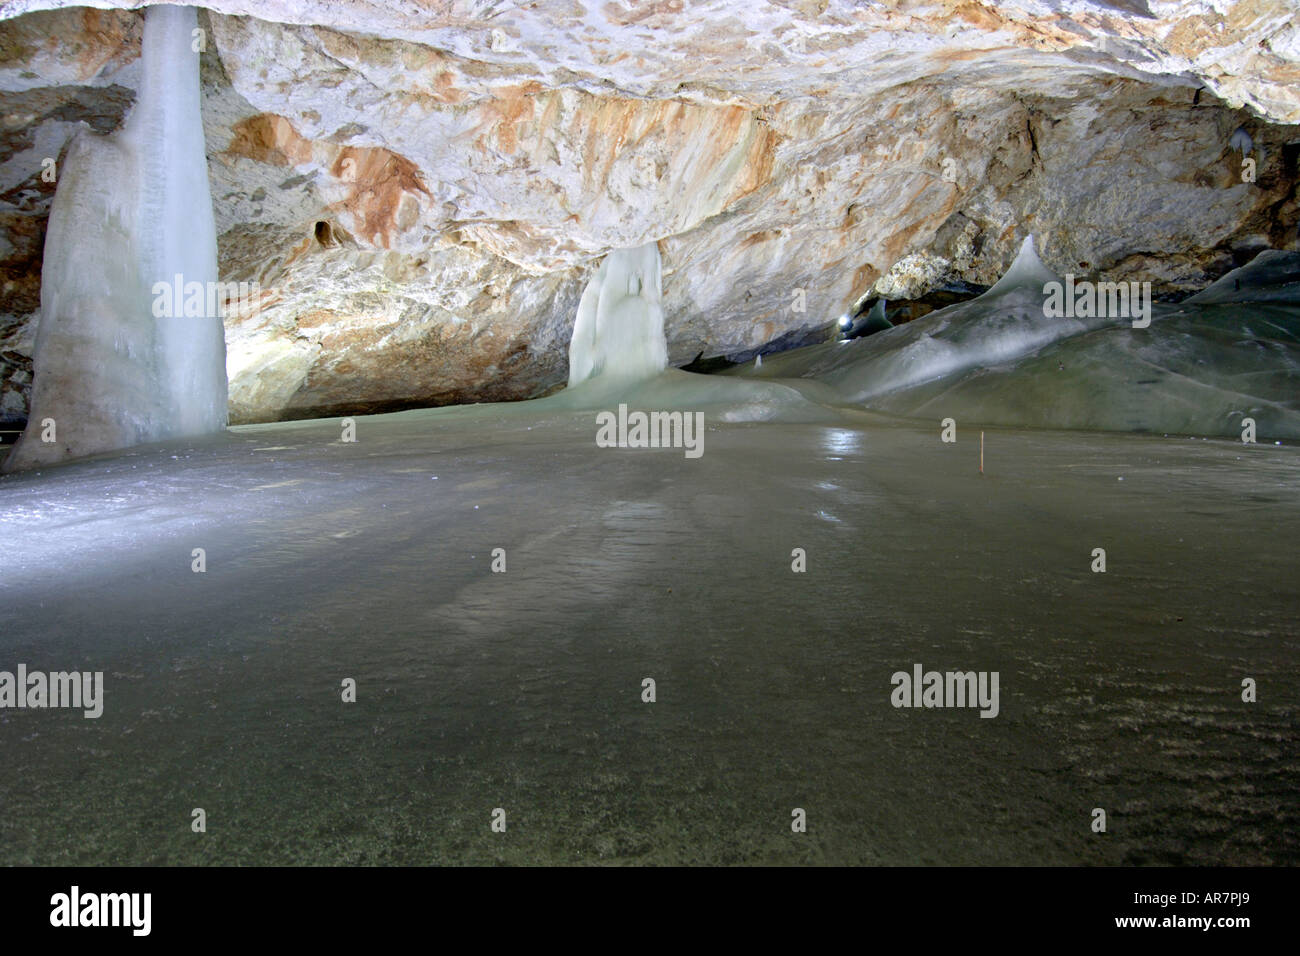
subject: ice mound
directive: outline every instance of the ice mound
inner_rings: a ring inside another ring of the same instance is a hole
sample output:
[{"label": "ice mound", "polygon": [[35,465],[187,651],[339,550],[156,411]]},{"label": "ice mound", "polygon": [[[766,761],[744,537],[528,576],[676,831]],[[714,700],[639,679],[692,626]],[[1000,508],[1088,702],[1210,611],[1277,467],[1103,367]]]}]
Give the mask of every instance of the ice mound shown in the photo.
[{"label": "ice mound", "polygon": [[661,263],[657,244],[653,242],[633,249],[611,251],[587,285],[580,300],[570,346],[570,386],[601,376],[628,382],[651,377],[663,371],[668,363],[662,304]]},{"label": "ice mound", "polygon": [[1038,259],[1032,236],[1026,238],[1014,262],[998,282],[979,297],[941,309],[911,323],[847,342],[828,343],[803,350],[804,355],[770,356],[763,369],[764,377],[809,376],[834,387],[851,403],[868,403],[880,396],[973,369],[1003,363],[1032,352],[1052,342],[1124,320],[1109,318],[1060,318],[1044,315],[1045,284],[1062,281]]},{"label": "ice mound", "polygon": [[1300,253],[1270,249],[1262,252],[1246,265],[1230,272],[1200,292],[1183,301],[1182,305],[1205,305],[1234,302],[1287,302],[1300,304]]},{"label": "ice mound", "polygon": [[[216,243],[200,109],[198,57],[191,47],[197,17],[192,7],[157,6],[148,8],[142,50],[142,82],[138,100],[121,132],[105,137],[83,132],[73,143],[59,175],[44,248],[41,315],[34,356],[34,379],[29,428],[4,465],[12,470],[164,439],[219,431],[225,427],[227,395],[223,328],[218,311],[205,309],[217,279]],[[162,311],[171,311],[178,276],[186,291],[198,283],[205,308],[204,315],[158,315],[160,282],[167,288]],[[41,441],[46,419],[54,419],[55,442]]]},{"label": "ice mound", "polygon": [[1033,236],[1029,235],[1022,243],[1020,250],[1005,274],[990,288],[975,300],[988,302],[1001,296],[1024,290],[1036,291],[1040,295],[1044,284],[1052,282],[1059,282],[1060,278],[1043,263],[1037,254]]},{"label": "ice mound", "polygon": [[815,377],[840,389],[852,401],[859,402],[971,369],[1006,362],[1054,342],[1118,320],[1098,318],[1057,318],[1044,315],[1044,285],[1062,280],[1041,263],[1029,236],[1009,269],[994,286],[977,298],[944,308],[913,322],[852,343],[830,354],[828,363],[811,371]]},{"label": "ice mound", "polygon": [[620,402],[641,410],[680,410],[703,411],[710,422],[808,422],[838,421],[851,412],[833,388],[812,380],[790,380],[778,382],[749,381],[668,369],[653,377],[631,382],[593,380],[528,404],[544,409],[567,410],[600,410],[616,408]]},{"label": "ice mound", "polygon": [[1044,318],[1042,286],[1058,279],[1038,261],[1028,240],[1012,269],[984,295],[866,339],[820,345],[767,357],[762,369],[734,368],[726,374],[769,380],[796,378],[824,383],[849,404],[908,417],[939,419],[950,417],[973,424],[1150,432],[1240,437],[1246,417],[1255,421],[1257,440],[1300,438],[1300,254],[1269,251],[1177,306],[1157,306],[1150,327],[1134,328],[1131,319]]},{"label": "ice mound", "polygon": [[1239,151],[1243,157],[1253,150],[1253,140],[1244,127],[1239,127],[1231,136],[1229,140],[1229,148]]},{"label": "ice mound", "polygon": [[1241,437],[1245,417],[1255,420],[1257,441],[1300,437],[1300,309],[1269,307],[1246,317],[1237,309],[1217,307],[1172,315],[1147,329],[1107,328],[1059,341],[1033,354],[999,366],[970,370],[944,380],[883,396],[871,407],[909,417],[954,418],[979,424]]},{"label": "ice mound", "polygon": [[570,346],[569,388],[532,404],[544,410],[611,410],[621,403],[643,410],[705,410],[712,421],[820,421],[840,414],[818,400],[841,405],[834,391],[816,382],[763,383],[734,381],[669,369],[662,304],[661,263],[656,242],[633,249],[610,251],[585,289],[579,304]]}]

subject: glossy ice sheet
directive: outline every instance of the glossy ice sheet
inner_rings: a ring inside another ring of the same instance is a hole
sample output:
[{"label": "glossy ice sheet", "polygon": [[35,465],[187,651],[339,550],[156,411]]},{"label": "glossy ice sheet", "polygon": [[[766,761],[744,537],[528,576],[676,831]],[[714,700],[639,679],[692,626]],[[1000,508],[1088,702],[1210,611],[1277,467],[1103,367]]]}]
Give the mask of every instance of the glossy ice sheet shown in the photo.
[{"label": "glossy ice sheet", "polygon": [[[699,460],[676,450],[597,449],[593,415],[520,404],[358,419],[356,444],[342,444],[337,420],[236,429],[227,440],[163,446],[0,480],[0,666],[105,671],[105,715],[95,721],[67,711],[0,710],[0,863],[1300,863],[1300,727],[1297,722],[1297,451],[1291,447],[1115,434],[987,431],[985,476],[978,475],[978,433],[960,428],[956,445],[939,442],[939,429],[859,417],[800,424],[710,424]],[[1002,711],[893,709],[890,676],[912,668],[999,671]],[[1089,831],[1094,806],[1110,814],[1105,836]],[[1241,703],[1242,678],[1258,680],[1259,703]],[[190,832],[192,808],[207,810],[208,833]],[[1089,571],[1094,547],[1107,549],[1107,574]],[[806,548],[808,572],[791,573],[791,549]],[[340,681],[356,678],[358,702],[341,703]],[[790,832],[794,807],[807,810],[808,833]],[[506,549],[507,573],[489,571],[494,547]],[[505,834],[488,827],[495,807],[508,811]],[[657,702],[640,701],[644,677],[657,681]],[[207,572],[190,570],[196,547],[206,549]]]}]

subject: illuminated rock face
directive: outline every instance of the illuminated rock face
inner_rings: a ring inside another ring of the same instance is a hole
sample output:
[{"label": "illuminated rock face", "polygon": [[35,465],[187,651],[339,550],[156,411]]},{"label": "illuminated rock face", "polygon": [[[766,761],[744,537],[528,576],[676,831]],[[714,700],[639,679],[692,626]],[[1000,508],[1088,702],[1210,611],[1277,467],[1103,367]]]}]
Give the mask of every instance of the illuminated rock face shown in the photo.
[{"label": "illuminated rock face", "polygon": [[144,30],[140,95],[123,130],[110,136],[84,135],[75,139],[62,166],[45,242],[41,290],[42,319],[34,356],[35,381],[31,418],[26,434],[5,464],[9,469],[29,467],[157,440],[215,432],[225,427],[227,411],[224,339],[217,296],[216,242],[199,105],[198,60],[191,47],[196,18],[192,7],[151,7]]},{"label": "illuminated rock face", "polygon": [[[1286,2],[1141,4],[861,5],[835,2],[678,4],[539,3],[486,19],[480,6],[459,0],[399,7],[341,0],[293,3],[216,0],[198,19],[204,34],[202,97],[222,280],[256,282],[259,294],[226,317],[232,422],[535,396],[564,383],[578,300],[607,252],[659,243],[668,362],[749,352],[783,337],[811,339],[872,290],[892,298],[916,295],[952,277],[988,286],[1004,272],[1031,231],[1051,270],[1154,283],[1157,292],[1194,291],[1264,246],[1295,246],[1295,161],[1288,145],[1300,137],[1297,34]],[[119,124],[139,83],[139,13],[77,10],[38,12],[0,23],[0,145],[0,281],[0,417],[23,418],[30,396],[42,224],[53,188],[39,179],[41,157],[56,156],[82,119],[103,133]],[[1242,181],[1245,159],[1256,161],[1256,181]],[[12,12],[56,5],[22,0]]]}]

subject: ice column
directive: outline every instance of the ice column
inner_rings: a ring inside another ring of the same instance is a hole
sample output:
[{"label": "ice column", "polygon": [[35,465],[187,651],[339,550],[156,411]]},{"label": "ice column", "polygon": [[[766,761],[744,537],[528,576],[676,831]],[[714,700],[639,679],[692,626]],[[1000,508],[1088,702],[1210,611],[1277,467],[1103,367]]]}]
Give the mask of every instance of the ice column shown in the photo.
[{"label": "ice column", "polygon": [[107,137],[82,132],[73,142],[60,172],[47,230],[42,274],[41,317],[36,343],[31,413],[26,433],[6,463],[6,471],[143,443],[222,430],[226,423],[225,345],[216,280],[216,242],[200,108],[198,55],[193,48],[196,12],[190,7],[154,6],[147,10],[142,53],[142,80],[137,103],[121,131]]},{"label": "ice column", "polygon": [[657,242],[652,242],[633,249],[611,251],[588,284],[580,300],[570,347],[570,387],[597,376],[610,380],[636,381],[654,376],[666,368],[668,361],[662,304],[661,265]]}]

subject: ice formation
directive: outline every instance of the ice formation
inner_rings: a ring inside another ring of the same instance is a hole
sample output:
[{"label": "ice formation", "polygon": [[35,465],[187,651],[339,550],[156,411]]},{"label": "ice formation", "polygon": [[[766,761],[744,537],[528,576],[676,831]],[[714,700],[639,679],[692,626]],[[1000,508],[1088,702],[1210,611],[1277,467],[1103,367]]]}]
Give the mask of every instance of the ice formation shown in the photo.
[{"label": "ice formation", "polygon": [[[147,12],[142,51],[142,80],[138,101],[121,131],[106,138],[85,132],[76,138],[60,171],[46,238],[42,276],[42,317],[36,343],[31,413],[27,432],[5,464],[11,470],[163,439],[218,431],[225,427],[227,394],[222,321],[216,301],[216,240],[201,119],[197,53],[191,48],[197,13],[190,7],[153,6]],[[54,422],[51,442],[45,423]]]},{"label": "ice formation", "polygon": [[771,356],[763,369],[769,377],[797,375],[816,378],[837,388],[852,402],[866,402],[878,396],[974,368],[1010,360],[1053,342],[1117,320],[1048,317],[1044,312],[1045,284],[1061,280],[1038,259],[1032,236],[1025,239],[1015,260],[1001,279],[980,297],[936,311],[915,321],[846,343],[832,343],[784,356]]},{"label": "ice formation", "polygon": [[[623,403],[634,409],[704,410],[710,421],[772,421],[807,422],[833,419],[837,413],[828,406],[841,404],[833,390],[817,382],[750,382],[669,369],[662,303],[661,265],[657,242],[632,249],[610,251],[581,296],[571,341],[569,388],[530,404],[541,410],[611,409]],[[760,359],[754,364],[761,374],[764,368]]]},{"label": "ice formation", "polygon": [[1300,309],[1271,305],[1248,311],[1226,306],[1184,309],[1143,330],[1124,327],[1104,328],[1059,341],[1006,364],[974,369],[914,388],[891,393],[872,403],[872,409],[918,418],[952,416],[991,425],[1084,429],[1239,437],[1246,417],[1255,423],[1260,441],[1300,437]]},{"label": "ice formation", "polygon": [[1284,302],[1300,305],[1300,253],[1270,249],[1261,252],[1247,264],[1228,273],[1202,291],[1183,301],[1182,305],[1205,305],[1238,302]]},{"label": "ice formation", "polygon": [[882,297],[873,305],[862,325],[862,336],[873,334],[893,328],[893,324],[888,319],[886,313],[886,300]]},{"label": "ice formation", "polygon": [[1156,306],[1151,326],[1142,328],[1123,318],[1044,318],[1042,286],[1056,278],[1038,261],[1028,240],[1009,272],[985,294],[871,338],[820,345],[768,357],[760,372],[738,367],[730,374],[818,383],[832,387],[842,403],[919,419],[949,417],[992,425],[1239,436],[1248,417],[1262,438],[1300,438],[1300,254],[1269,249],[1177,306]]},{"label": "ice formation", "polygon": [[570,347],[570,388],[597,376],[632,383],[653,376],[667,368],[668,358],[662,305],[661,266],[657,242],[631,249],[610,251],[581,296]]},{"label": "ice formation", "polygon": [[1253,141],[1251,137],[1244,127],[1240,127],[1231,135],[1229,143],[1229,147],[1239,151],[1243,157],[1253,149]]}]

